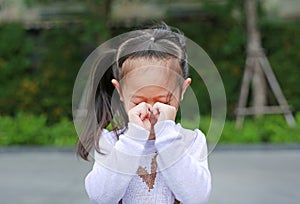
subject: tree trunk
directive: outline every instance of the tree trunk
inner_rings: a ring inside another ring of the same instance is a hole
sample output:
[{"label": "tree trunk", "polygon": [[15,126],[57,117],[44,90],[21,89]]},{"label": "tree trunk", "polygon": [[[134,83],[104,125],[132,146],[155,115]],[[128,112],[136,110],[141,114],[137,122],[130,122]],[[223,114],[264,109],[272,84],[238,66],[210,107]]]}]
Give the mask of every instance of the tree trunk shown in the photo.
[{"label": "tree trunk", "polygon": [[[256,20],[257,18],[257,0],[245,0],[245,6],[247,26],[247,53],[248,57],[252,57],[256,58],[260,57],[264,55],[263,52],[261,45],[261,39],[259,31],[257,28]],[[266,96],[267,96],[266,90],[267,92],[266,81],[266,80],[260,64],[259,63],[255,63],[253,67],[251,67],[253,70],[252,92],[253,94],[253,106],[258,109],[257,112],[259,115],[259,107],[262,107],[266,105],[267,100]]]}]

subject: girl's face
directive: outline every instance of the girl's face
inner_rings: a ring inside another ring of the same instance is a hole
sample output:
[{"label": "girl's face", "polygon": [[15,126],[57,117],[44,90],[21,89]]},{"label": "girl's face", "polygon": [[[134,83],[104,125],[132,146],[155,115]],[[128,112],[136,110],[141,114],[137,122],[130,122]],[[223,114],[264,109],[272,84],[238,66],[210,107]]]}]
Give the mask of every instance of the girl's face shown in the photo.
[{"label": "girl's face", "polygon": [[[158,102],[173,106],[178,110],[180,101],[186,89],[191,84],[191,79],[189,78],[184,80],[182,76],[178,74],[181,69],[177,58],[162,59],[155,59],[137,58],[135,59],[127,59],[124,63],[122,68],[123,70],[123,78],[119,82],[116,80],[111,81],[116,88],[120,96],[120,99],[124,104],[126,112],[142,102],[149,103],[152,107],[157,102]],[[157,122],[154,120],[150,120],[152,127]]]}]

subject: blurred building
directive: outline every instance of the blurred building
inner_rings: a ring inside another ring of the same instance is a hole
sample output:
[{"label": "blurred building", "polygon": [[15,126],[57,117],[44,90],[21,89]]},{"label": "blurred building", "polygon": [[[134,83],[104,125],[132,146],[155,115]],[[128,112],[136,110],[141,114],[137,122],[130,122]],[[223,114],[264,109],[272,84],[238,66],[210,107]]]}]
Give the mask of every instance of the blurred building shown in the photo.
[{"label": "blurred building", "polygon": [[23,0],[0,0],[0,24],[4,23],[13,22],[20,22],[24,24],[25,28],[30,29],[49,28],[55,25],[60,24],[71,23],[75,23],[79,22],[80,18],[88,11],[84,3],[74,0],[58,1],[54,1],[51,3],[30,3],[26,3],[29,1]]},{"label": "blurred building", "polygon": [[300,18],[300,0],[263,0],[263,6],[265,10],[266,10],[269,17],[270,18],[280,18],[290,20],[299,20]]},{"label": "blurred building", "polygon": [[[34,3],[28,4],[26,0],[0,0],[0,23],[13,22],[22,22],[26,28],[49,28],[53,25],[67,23],[76,23],[80,21],[81,17],[90,11],[86,3],[88,1],[70,0],[57,0],[50,3]],[[161,20],[166,17],[175,18],[200,20],[201,18],[205,18],[206,14],[204,10],[201,7],[201,0],[147,0],[114,0],[112,1],[105,1],[110,9],[109,16],[111,23],[118,25],[121,24],[124,26],[142,22],[150,19]],[[296,20],[300,19],[300,0],[261,0],[262,4],[270,18],[276,19],[278,18],[291,20]],[[223,4],[227,0],[210,0],[213,2]]]}]

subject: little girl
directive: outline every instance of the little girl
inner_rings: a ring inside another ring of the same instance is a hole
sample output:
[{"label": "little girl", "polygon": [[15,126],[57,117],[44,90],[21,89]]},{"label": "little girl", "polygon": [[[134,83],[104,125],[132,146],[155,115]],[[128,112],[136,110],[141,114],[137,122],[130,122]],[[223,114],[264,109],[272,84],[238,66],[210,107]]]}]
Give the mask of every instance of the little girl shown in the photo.
[{"label": "little girl", "polygon": [[85,182],[86,190],[92,203],[97,204],[114,204],[118,203],[131,204],[169,204],[173,203],[198,204],[207,204],[211,189],[211,177],[206,157],[207,151],[206,139],[203,133],[197,129],[192,131],[184,128],[174,122],[179,106],[185,91],[192,81],[188,76],[188,66],[185,45],[185,37],[180,33],[172,31],[166,24],[154,28],[132,32],[128,37],[121,39],[121,43],[115,51],[107,53],[105,57],[100,60],[98,66],[101,67],[101,61],[114,60],[112,64],[101,79],[97,86],[94,111],[99,129],[98,134],[93,134],[87,130],[82,133],[77,148],[78,154],[87,161],[91,149],[95,147],[95,162],[92,170],[87,176]]}]

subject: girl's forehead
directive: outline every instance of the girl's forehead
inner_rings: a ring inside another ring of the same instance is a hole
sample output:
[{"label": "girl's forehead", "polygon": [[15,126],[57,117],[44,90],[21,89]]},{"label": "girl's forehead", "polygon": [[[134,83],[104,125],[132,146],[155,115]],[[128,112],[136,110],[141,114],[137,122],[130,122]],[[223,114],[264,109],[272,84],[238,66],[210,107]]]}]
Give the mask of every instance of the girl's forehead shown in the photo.
[{"label": "girl's forehead", "polygon": [[160,99],[164,99],[168,97],[171,93],[173,96],[173,92],[170,91],[162,87],[156,86],[148,86],[141,88],[132,92],[128,93],[127,97],[131,98],[132,99],[143,99],[147,98]]},{"label": "girl's forehead", "polygon": [[122,89],[126,89],[131,92],[135,92],[140,89],[144,87],[161,87],[172,92],[180,84],[180,80],[184,80],[183,78],[176,70],[173,66],[178,66],[178,63],[176,64],[170,60],[171,61],[156,61],[152,60],[148,63],[142,60],[135,63],[131,63],[132,66],[130,71],[126,73],[120,82]]}]

